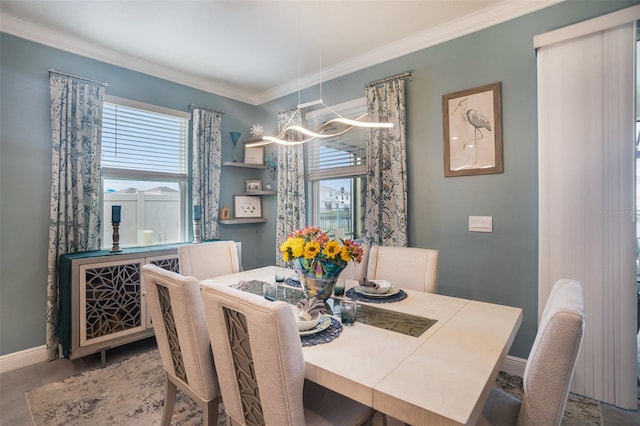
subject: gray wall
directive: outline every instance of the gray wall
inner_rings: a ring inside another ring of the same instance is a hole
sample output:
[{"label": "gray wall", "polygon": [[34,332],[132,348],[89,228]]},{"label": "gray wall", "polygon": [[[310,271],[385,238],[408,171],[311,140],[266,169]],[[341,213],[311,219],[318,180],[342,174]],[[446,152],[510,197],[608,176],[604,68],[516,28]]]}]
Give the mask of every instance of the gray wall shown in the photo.
[{"label": "gray wall", "polygon": [[[363,96],[366,82],[407,70],[414,76],[407,85],[410,246],[436,248],[441,251],[439,286],[443,294],[524,307],[524,321],[509,354],[526,359],[537,329],[537,161],[536,62],[532,36],[638,3],[634,1],[577,1],[573,0],[523,17],[323,84],[323,97],[329,105]],[[237,129],[247,138],[250,125],[262,123],[268,131],[275,132],[275,113],[298,103],[295,94],[255,107],[2,34],[0,38],[1,141],[0,155],[0,355],[44,344],[44,334],[48,206],[51,168],[50,159],[48,67],[109,81],[108,94],[183,110],[192,102],[226,111],[223,120],[223,159],[230,159],[232,146],[228,132]],[[444,178],[441,95],[498,81],[502,82],[504,173],[495,175]],[[222,238],[242,240],[245,269],[273,263],[275,248],[275,222],[271,220],[266,224],[222,228]],[[232,194],[243,191],[245,178],[265,178],[264,173],[223,168],[221,204],[231,206]],[[468,215],[493,215],[494,233],[468,233]],[[275,197],[263,197],[265,213],[272,220],[275,214]],[[318,98],[318,87],[303,91],[302,101]]]}]

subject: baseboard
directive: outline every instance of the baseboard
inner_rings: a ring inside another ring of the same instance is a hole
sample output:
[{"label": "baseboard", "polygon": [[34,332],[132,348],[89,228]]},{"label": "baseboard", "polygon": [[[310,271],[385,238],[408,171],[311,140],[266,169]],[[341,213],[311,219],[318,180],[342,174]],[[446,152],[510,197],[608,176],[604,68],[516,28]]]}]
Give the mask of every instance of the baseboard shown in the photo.
[{"label": "baseboard", "polygon": [[46,345],[36,347],[0,356],[0,374],[8,371],[42,362],[47,360],[47,354]]},{"label": "baseboard", "polygon": [[526,359],[519,358],[511,356],[507,356],[503,363],[501,370],[509,374],[515,375],[521,377],[525,374],[524,373],[527,361]]}]

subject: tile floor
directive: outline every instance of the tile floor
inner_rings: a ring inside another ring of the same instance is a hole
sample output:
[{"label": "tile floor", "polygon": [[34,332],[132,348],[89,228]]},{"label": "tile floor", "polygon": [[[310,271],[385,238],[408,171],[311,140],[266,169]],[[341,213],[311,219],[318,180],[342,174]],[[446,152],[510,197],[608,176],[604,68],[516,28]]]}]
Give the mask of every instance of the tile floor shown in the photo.
[{"label": "tile floor", "polygon": [[[0,426],[23,426],[32,425],[24,392],[44,384],[86,371],[100,366],[100,354],[95,354],[76,360],[61,359],[50,362],[45,362],[25,367],[0,374]],[[604,426],[640,426],[640,410],[633,411],[623,410],[602,403],[603,407]],[[120,347],[114,348],[107,351],[107,363],[146,351],[156,346],[154,337]],[[640,340],[638,346],[640,352]]]}]

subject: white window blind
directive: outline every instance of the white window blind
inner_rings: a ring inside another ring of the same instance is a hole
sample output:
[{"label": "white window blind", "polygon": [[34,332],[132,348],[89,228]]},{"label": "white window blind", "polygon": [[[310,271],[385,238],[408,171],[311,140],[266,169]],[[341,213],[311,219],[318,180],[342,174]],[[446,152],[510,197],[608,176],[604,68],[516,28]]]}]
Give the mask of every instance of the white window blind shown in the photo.
[{"label": "white window blind", "polygon": [[187,174],[187,155],[188,117],[167,114],[114,103],[105,102],[103,116],[102,155],[102,168],[108,168],[179,174]]},{"label": "white window blind", "polygon": [[[366,152],[367,130],[355,127],[345,133],[336,137],[323,139],[319,138],[313,140],[308,146],[308,169],[309,179],[313,180],[360,175],[366,173]],[[366,106],[364,97],[355,100],[331,107],[345,118],[354,119],[366,113]],[[307,126],[312,129],[318,129],[327,121],[336,117],[335,113],[327,109],[322,109],[306,114]]]}]

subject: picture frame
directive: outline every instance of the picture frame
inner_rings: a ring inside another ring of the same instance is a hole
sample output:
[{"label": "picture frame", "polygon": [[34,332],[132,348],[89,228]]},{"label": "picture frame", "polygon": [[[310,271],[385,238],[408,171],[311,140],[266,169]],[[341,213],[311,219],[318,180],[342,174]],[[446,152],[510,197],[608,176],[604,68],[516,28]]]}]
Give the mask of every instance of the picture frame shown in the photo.
[{"label": "picture frame", "polygon": [[494,174],[503,173],[503,157],[501,111],[501,82],[490,84],[448,94],[442,95],[444,148],[444,177]]},{"label": "picture frame", "polygon": [[260,196],[249,196],[236,195],[234,198],[234,210],[235,218],[262,218],[262,200]]},{"label": "picture frame", "polygon": [[245,192],[249,193],[252,192],[261,192],[262,190],[262,181],[258,179],[259,180],[246,180],[245,183]]},{"label": "picture frame", "polygon": [[260,165],[264,164],[264,147],[245,147],[244,152],[244,163],[247,164],[260,164]]}]

